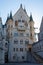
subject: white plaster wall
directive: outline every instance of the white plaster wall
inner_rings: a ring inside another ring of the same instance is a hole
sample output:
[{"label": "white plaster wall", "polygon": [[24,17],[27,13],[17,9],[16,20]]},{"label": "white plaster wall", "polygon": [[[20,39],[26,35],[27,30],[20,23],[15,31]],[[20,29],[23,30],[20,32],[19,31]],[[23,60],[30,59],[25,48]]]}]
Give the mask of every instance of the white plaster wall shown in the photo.
[{"label": "white plaster wall", "polygon": [[[14,44],[14,42],[13,42],[15,38],[13,38],[13,40],[11,40],[11,42],[9,43],[9,60],[11,62],[12,61],[13,62],[13,61],[17,61],[17,59],[15,59],[15,60],[13,59],[13,55],[16,55],[17,58],[18,58],[18,61],[23,61],[23,59],[22,59],[22,55],[25,56],[25,58],[24,61],[26,61],[26,57],[28,56],[26,54],[27,54],[27,51],[25,51],[25,48],[27,48],[27,46],[24,41],[25,41],[25,38],[19,37],[18,38],[16,37],[16,39],[18,39],[18,44]],[[20,44],[20,39],[23,39],[23,44]],[[15,48],[18,48],[18,51],[14,51],[13,49]],[[23,48],[23,52],[20,51],[20,48]],[[19,57],[19,58],[18,58]]]},{"label": "white plaster wall", "polygon": [[6,63],[5,62],[4,55],[4,51],[0,49],[0,64]]}]

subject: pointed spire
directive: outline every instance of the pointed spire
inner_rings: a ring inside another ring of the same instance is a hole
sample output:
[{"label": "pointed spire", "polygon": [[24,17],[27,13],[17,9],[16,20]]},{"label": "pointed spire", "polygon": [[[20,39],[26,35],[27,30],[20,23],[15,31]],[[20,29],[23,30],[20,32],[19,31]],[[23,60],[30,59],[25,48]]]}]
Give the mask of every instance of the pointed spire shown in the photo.
[{"label": "pointed spire", "polygon": [[6,22],[10,19],[9,14],[8,14]]},{"label": "pointed spire", "polygon": [[12,12],[10,12],[10,18],[12,18]]},{"label": "pointed spire", "polygon": [[14,19],[12,17],[12,10],[10,13],[10,19]]},{"label": "pointed spire", "polygon": [[20,4],[20,8],[22,8],[22,4]]},{"label": "pointed spire", "polygon": [[12,14],[12,10],[10,13],[10,19],[12,19],[13,21]]},{"label": "pointed spire", "polygon": [[0,21],[2,21],[2,18],[0,16]]},{"label": "pointed spire", "polygon": [[30,12],[30,21],[33,21],[32,14]]},{"label": "pointed spire", "polygon": [[26,14],[26,10],[24,5],[24,11]]},{"label": "pointed spire", "polygon": [[8,13],[7,19],[11,19],[10,18]]}]

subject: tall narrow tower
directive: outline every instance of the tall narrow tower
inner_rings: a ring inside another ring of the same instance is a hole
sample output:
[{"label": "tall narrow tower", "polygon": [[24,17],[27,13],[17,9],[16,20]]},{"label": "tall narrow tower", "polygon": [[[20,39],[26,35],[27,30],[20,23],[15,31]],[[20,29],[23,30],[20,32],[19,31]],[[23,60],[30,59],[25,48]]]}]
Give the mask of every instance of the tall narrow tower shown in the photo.
[{"label": "tall narrow tower", "polygon": [[0,41],[2,38],[2,20],[0,16]]},{"label": "tall narrow tower", "polygon": [[7,17],[6,26],[7,24],[7,39],[10,40],[8,39],[12,38],[12,31],[13,25],[12,20],[13,22],[12,13],[13,12],[10,12],[10,16]]},{"label": "tall narrow tower", "polygon": [[30,14],[30,22],[29,20],[30,24],[30,39],[34,42],[35,41],[34,36],[34,22],[32,16],[32,14]]}]

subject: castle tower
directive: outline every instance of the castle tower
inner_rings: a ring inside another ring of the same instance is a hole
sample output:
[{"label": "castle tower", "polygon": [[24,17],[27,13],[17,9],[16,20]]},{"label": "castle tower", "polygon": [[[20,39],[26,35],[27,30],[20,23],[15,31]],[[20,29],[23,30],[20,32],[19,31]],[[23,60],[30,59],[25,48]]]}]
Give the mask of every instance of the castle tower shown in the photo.
[{"label": "castle tower", "polygon": [[0,16],[0,41],[2,38],[2,20]]},{"label": "castle tower", "polygon": [[7,39],[10,39],[12,36],[12,29],[13,25],[12,20],[13,22],[12,13],[13,12],[10,12],[10,16],[8,15],[6,23],[7,27]]},{"label": "castle tower", "polygon": [[2,29],[2,18],[0,16],[0,64],[3,64],[4,62],[4,56],[3,45],[2,34],[3,30]]},{"label": "castle tower", "polygon": [[32,14],[30,14],[30,22],[29,20],[30,24],[30,39],[34,42],[35,41],[34,36],[34,22],[32,16]]}]

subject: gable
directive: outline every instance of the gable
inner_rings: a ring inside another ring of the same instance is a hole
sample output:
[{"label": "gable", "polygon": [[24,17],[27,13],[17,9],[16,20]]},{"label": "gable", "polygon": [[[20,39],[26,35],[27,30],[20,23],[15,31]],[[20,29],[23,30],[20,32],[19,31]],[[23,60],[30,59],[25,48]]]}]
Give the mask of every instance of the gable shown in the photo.
[{"label": "gable", "polygon": [[29,15],[28,17],[27,12],[26,14],[23,8],[19,8],[19,9],[13,17],[14,22],[16,20],[21,20],[22,17],[22,20],[29,21]]}]

